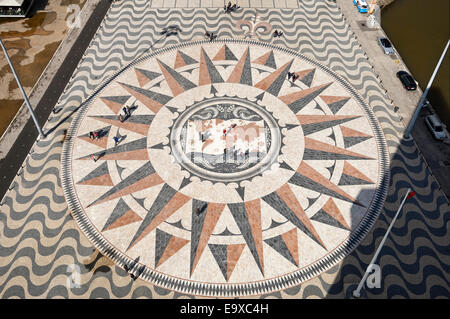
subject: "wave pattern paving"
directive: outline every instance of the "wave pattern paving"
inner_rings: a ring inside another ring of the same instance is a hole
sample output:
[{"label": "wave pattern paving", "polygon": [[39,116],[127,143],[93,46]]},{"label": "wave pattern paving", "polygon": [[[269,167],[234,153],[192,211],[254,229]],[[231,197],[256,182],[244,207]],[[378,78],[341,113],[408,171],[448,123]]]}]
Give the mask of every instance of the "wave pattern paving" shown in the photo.
[{"label": "wave pattern paving", "polygon": [[[284,31],[283,37],[272,38],[271,33],[261,36],[260,40],[295,50],[329,67],[353,85],[372,107],[385,134],[391,156],[391,183],[383,211],[373,228],[359,246],[341,263],[319,276],[299,286],[259,297],[264,298],[341,298],[346,296],[350,287],[358,283],[398,207],[407,187],[411,187],[418,194],[407,202],[378,260],[382,274],[381,288],[367,290],[368,298],[450,298],[450,257],[448,231],[450,211],[447,201],[425,164],[412,141],[402,141],[399,129],[403,126],[364,53],[335,3],[327,1],[302,0],[298,9],[245,9],[231,15],[223,15],[223,9],[150,9],[147,0],[134,0],[113,4],[56,106],[61,112],[51,115],[43,130],[51,132],[46,139],[36,142],[2,201],[0,211],[0,297],[5,298],[195,298],[193,296],[166,290],[139,279],[133,281],[126,273],[97,251],[80,231],[67,208],[60,181],[60,156],[65,134],[75,113],[102,82],[143,53],[182,42],[203,40],[205,30],[219,32],[219,37],[244,38],[244,31],[236,28],[236,22],[242,19],[249,20],[256,14],[275,28]],[[68,281],[71,271],[68,265],[79,266],[79,287],[70,288]],[[176,35],[167,36],[159,33],[168,25],[178,25],[182,31]]]}]

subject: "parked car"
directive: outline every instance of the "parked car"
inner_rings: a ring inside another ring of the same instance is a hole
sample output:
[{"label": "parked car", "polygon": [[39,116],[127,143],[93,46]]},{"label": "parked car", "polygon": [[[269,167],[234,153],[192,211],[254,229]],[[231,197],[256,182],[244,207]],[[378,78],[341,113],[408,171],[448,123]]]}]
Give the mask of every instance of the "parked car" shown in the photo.
[{"label": "parked car", "polygon": [[369,7],[366,1],[367,0],[354,0],[353,2],[354,4],[357,8],[359,12],[363,13],[367,13],[368,11],[368,7]]},{"label": "parked car", "polygon": [[446,138],[446,134],[444,130],[443,126],[437,115],[433,114],[434,115],[429,115],[425,117],[425,122],[435,139],[439,140],[443,140]]},{"label": "parked car", "polygon": [[418,88],[414,79],[411,75],[404,71],[400,71],[396,74],[398,78],[399,78],[403,85],[406,90],[415,90]]},{"label": "parked car", "polygon": [[385,54],[391,55],[389,54],[394,54],[394,50],[392,46],[392,45],[388,39],[383,37],[378,37],[378,41],[380,45],[383,49]]}]

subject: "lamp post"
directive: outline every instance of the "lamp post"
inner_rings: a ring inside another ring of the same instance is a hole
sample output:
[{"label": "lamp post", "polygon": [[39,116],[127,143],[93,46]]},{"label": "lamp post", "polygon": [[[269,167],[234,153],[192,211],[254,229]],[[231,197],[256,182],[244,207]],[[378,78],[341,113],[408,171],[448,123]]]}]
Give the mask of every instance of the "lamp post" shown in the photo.
[{"label": "lamp post", "polygon": [[35,125],[41,137],[45,138],[45,135],[42,130],[39,124],[25,92],[17,75],[11,61],[9,57],[6,49],[1,39],[0,40],[0,44],[4,52],[7,61],[11,69],[19,88],[24,98],[26,104],[28,108]]},{"label": "lamp post", "polygon": [[357,298],[361,297],[360,296],[360,292],[376,260],[383,247],[386,240],[395,222],[398,217],[401,210],[406,200],[414,196],[415,192],[410,190],[412,188],[408,188],[406,193],[396,213],[387,230],[370,263],[366,270],[366,271],[358,286],[353,292],[353,296]]}]

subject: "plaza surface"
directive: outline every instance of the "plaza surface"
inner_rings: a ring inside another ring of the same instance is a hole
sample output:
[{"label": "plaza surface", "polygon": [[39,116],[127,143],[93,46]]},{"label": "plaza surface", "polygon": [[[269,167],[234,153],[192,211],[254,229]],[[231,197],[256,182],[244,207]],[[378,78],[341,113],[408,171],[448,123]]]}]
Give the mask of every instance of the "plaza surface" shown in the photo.
[{"label": "plaza surface", "polygon": [[[63,111],[51,115],[44,129],[51,134],[37,141],[1,205],[2,239],[0,250],[0,292],[3,297],[129,298],[144,297],[158,298],[247,296],[284,298],[345,297],[358,282],[408,186],[418,194],[408,201],[378,262],[382,272],[380,288],[366,290],[369,297],[448,297],[448,237],[446,231],[448,203],[425,167],[412,141],[401,141],[401,123],[335,2],[322,1],[286,2],[282,8],[256,1],[231,14],[224,14],[221,1],[197,2],[200,8],[179,8],[171,1],[114,2],[58,103]],[[211,42],[203,40],[205,31],[218,33],[218,40]],[[134,282],[122,268],[126,263],[139,278]],[[119,121],[123,106],[130,106],[132,114]],[[100,139],[89,139],[89,131],[102,130]],[[71,287],[68,282],[75,274],[80,286]],[[165,28],[176,25],[182,30],[169,34]],[[281,38],[271,36],[274,29],[285,32]],[[299,76],[295,82],[286,77],[289,71]],[[248,138],[248,127],[259,128]],[[116,146],[113,135],[120,139]]]}]

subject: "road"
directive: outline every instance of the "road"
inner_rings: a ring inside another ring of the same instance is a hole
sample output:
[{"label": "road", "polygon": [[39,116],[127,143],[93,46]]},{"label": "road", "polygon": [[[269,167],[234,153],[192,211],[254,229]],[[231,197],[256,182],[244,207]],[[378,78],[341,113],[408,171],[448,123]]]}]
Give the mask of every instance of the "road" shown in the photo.
[{"label": "road", "polygon": [[[404,132],[410,121],[423,92],[420,87],[415,91],[409,91],[405,90],[396,75],[398,71],[405,70],[410,73],[406,65],[398,54],[392,55],[385,55],[382,49],[377,42],[377,38],[381,36],[387,37],[382,29],[368,28],[368,15],[363,13],[359,13],[351,1],[337,0],[338,3],[358,41],[365,52],[377,75],[380,81],[380,85],[385,89],[387,94],[392,100],[393,109],[398,113],[401,125],[397,127],[401,130],[400,134]],[[450,161],[450,137],[445,142],[434,140],[424,121],[425,116],[434,113],[432,106],[423,108],[412,132],[412,136],[433,175],[448,198],[450,197]]]},{"label": "road", "polygon": [[[102,0],[95,8],[63,62],[51,81],[47,89],[34,110],[41,126],[44,125],[82,57],[110,6],[111,2],[108,0]],[[32,146],[38,137],[38,133],[31,118],[30,117],[7,154],[4,158],[0,160],[0,198],[2,198],[10,186],[13,179],[16,174],[20,173],[20,168],[24,161]]]}]

